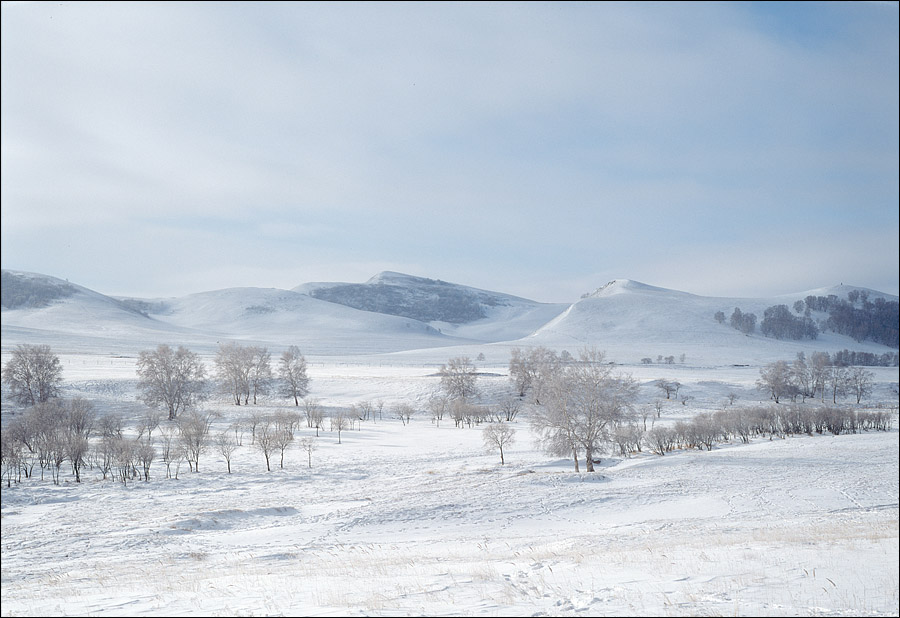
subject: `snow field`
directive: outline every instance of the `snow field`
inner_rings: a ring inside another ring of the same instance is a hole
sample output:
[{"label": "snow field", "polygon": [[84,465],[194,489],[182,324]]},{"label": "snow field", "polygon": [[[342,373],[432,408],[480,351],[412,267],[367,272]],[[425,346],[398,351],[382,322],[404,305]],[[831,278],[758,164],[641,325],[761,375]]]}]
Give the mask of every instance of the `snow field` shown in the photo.
[{"label": "snow field", "polygon": [[[485,452],[479,428],[456,429],[447,418],[438,427],[422,412],[407,427],[389,416],[391,402],[425,400],[437,383],[433,367],[310,362],[312,395],[327,406],[382,399],[385,416],[341,433],[321,432],[310,468],[297,440],[289,447],[282,470],[275,456],[271,474],[245,431],[228,476],[224,460],[212,447],[201,457],[199,474],[181,467],[177,479],[166,479],[164,463],[154,462],[149,483],[137,481],[126,487],[89,470],[83,484],[31,480],[2,492],[2,615],[624,615],[896,615],[898,611],[898,422],[890,432],[759,440],[747,445],[721,445],[709,453],[696,451],[605,459],[594,475],[573,473],[571,461],[548,457],[535,449],[525,415],[513,424],[518,433],[502,467],[497,452]],[[99,401],[98,407],[137,417],[132,372],[101,360],[97,366],[66,364],[72,390]],[[723,383],[741,383],[742,370],[702,371],[694,383],[700,401],[719,402]],[[214,424],[214,435],[250,412],[293,408],[273,404],[235,407],[222,400],[208,404],[223,414]],[[689,416],[696,408],[668,403],[662,421]],[[505,377],[480,379],[488,397],[501,391]],[[297,438],[316,435],[302,423]]]}]

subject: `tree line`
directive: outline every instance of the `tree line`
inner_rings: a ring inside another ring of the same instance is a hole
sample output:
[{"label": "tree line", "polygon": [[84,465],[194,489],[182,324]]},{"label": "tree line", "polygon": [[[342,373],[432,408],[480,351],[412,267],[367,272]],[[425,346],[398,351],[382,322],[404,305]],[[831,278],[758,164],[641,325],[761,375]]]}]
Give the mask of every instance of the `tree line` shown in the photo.
[{"label": "tree line", "polygon": [[[800,435],[856,433],[863,431],[888,431],[892,425],[892,414],[884,411],[861,411],[835,406],[790,405],[745,407],[699,414],[687,421],[676,421],[672,426],[655,426],[646,432],[643,441],[653,453],[663,455],[677,449],[690,449],[711,450],[716,444],[737,441],[748,443],[755,437],[782,438],[793,435]],[[636,443],[636,450],[640,450],[640,443]]]},{"label": "tree line", "polygon": [[[784,304],[775,305],[765,309],[763,319],[758,326],[764,336],[788,340],[817,339],[820,330],[828,330],[851,337],[858,342],[866,340],[896,348],[900,345],[900,315],[897,301],[889,301],[880,297],[870,301],[866,291],[852,290],[845,301],[835,295],[823,296],[809,296],[792,304],[795,314]],[[751,313],[744,313],[736,307],[729,320],[731,326],[748,335],[755,332],[757,317]],[[811,311],[826,312],[828,317],[817,322],[812,316]],[[726,318],[724,311],[717,311],[713,318],[722,325]]]},{"label": "tree line", "polygon": [[874,374],[862,367],[848,367],[834,361],[827,352],[815,352],[807,359],[803,352],[799,352],[793,362],[777,361],[768,364],[760,369],[760,377],[757,381],[758,389],[767,392],[776,404],[786,397],[793,401],[819,397],[823,403],[827,397],[836,405],[838,396],[850,395],[855,398],[857,404],[871,393],[874,382]]}]

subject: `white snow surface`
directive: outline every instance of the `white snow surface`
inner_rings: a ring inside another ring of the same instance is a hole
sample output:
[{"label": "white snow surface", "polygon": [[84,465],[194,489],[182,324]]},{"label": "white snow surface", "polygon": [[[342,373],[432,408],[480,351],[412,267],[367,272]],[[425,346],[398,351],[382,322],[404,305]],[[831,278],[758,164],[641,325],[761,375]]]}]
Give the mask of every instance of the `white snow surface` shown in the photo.
[{"label": "white snow surface", "polygon": [[[81,484],[65,473],[61,485],[35,478],[2,490],[2,616],[194,616],[565,616],[586,615],[897,616],[900,609],[898,562],[898,368],[871,368],[877,385],[864,404],[893,412],[891,431],[756,440],[749,444],[719,444],[711,451],[676,451],[663,457],[644,452],[625,457],[606,453],[596,473],[575,473],[571,461],[548,456],[535,446],[525,411],[513,423],[517,441],[504,451],[506,464],[484,447],[480,428],[455,428],[447,417],[437,425],[421,410],[408,426],[390,416],[393,404],[410,401],[418,410],[440,386],[435,367],[455,355],[477,356],[482,403],[496,402],[509,392],[507,364],[511,347],[543,344],[575,353],[581,345],[598,344],[642,385],[638,404],[648,406],[661,397],[655,379],[678,379],[693,398],[688,405],[663,399],[662,424],[721,409],[729,392],[751,405],[765,398],[754,386],[762,364],[806,350],[889,349],[828,335],[807,344],[745,336],[712,320],[713,311],[740,308],[760,315],[774,299],[710,299],[620,280],[577,303],[529,337],[512,341],[452,338],[422,323],[348,309],[285,290],[235,289],[157,301],[149,318],[122,310],[118,304],[77,296],[46,308],[3,311],[3,363],[18,343],[47,343],[62,357],[65,395],[89,397],[101,413],[121,413],[132,436],[145,407],[136,400],[135,352],[158,343],[184,344],[199,351],[209,367],[218,339],[301,346],[309,362],[311,394],[328,410],[365,400],[384,402],[384,415],[338,434],[301,426],[280,467],[276,455],[270,472],[245,431],[228,475],[224,459],[211,447],[201,456],[199,473],[182,465],[175,480],[157,459],[149,481],[122,485],[88,469]],[[272,396],[257,406],[236,407],[220,394],[204,406],[219,413],[211,431],[215,435],[251,414],[294,410],[290,402]],[[686,353],[685,363],[640,365],[640,357]],[[316,440],[311,469],[298,441],[303,436]],[[3,424],[19,411],[3,400]]]}]

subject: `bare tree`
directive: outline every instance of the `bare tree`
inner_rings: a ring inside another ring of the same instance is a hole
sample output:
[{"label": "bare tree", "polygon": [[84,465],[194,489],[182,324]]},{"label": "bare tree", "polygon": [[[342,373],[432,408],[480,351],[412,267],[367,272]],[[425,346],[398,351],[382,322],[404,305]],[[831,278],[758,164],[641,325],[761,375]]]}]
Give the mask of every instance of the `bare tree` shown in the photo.
[{"label": "bare tree", "polygon": [[810,355],[809,363],[810,379],[812,386],[812,396],[814,397],[816,392],[820,392],[822,401],[824,402],[825,393],[831,361],[829,354],[826,352],[815,352]]},{"label": "bare tree", "polygon": [[8,489],[14,479],[17,484],[21,479],[21,474],[23,467],[23,456],[24,445],[16,436],[14,432],[8,426],[3,428],[2,433],[0,433],[0,464],[2,464],[2,470],[0,470],[0,478],[5,476]]},{"label": "bare tree", "polygon": [[515,429],[504,423],[492,423],[485,426],[482,434],[485,445],[489,450],[499,449],[501,460],[501,465],[505,464],[503,448],[512,444],[515,440]]},{"label": "bare tree", "polygon": [[266,422],[267,416],[261,412],[253,411],[243,420],[244,425],[251,430],[251,445],[256,443],[257,428],[261,423]]},{"label": "bare tree", "polygon": [[319,430],[324,428],[324,412],[317,399],[308,399],[304,401],[305,414],[307,421],[307,426],[316,429],[316,437],[319,437]]},{"label": "bare tree", "polygon": [[505,397],[498,405],[498,410],[503,416],[505,421],[510,422],[514,420],[521,410],[522,405],[520,401],[513,397]]},{"label": "bare tree", "polygon": [[135,445],[135,451],[134,453],[135,461],[141,465],[144,481],[147,482],[150,480],[150,468],[152,463],[156,456],[156,450],[148,440],[147,442],[137,442]]},{"label": "bare tree", "polygon": [[305,398],[309,391],[309,379],[307,375],[307,365],[304,357],[297,346],[290,346],[282,355],[279,362],[279,377],[281,381],[281,394],[293,398],[295,402],[295,406],[299,406],[299,399]]},{"label": "bare tree", "polygon": [[428,401],[426,405],[428,410],[431,414],[432,418],[432,423],[439,427],[440,423],[447,411],[450,405],[448,397],[441,395],[433,395]]},{"label": "bare tree", "polygon": [[85,459],[90,452],[89,439],[92,432],[96,417],[93,404],[88,400],[81,398],[76,398],[68,402],[66,409],[65,432],[66,454],[71,464],[76,477],[76,482],[80,482],[80,470],[85,466]]},{"label": "bare tree", "polygon": [[217,435],[215,443],[218,451],[226,460],[228,474],[231,474],[231,461],[233,454],[238,447],[238,442],[229,430],[226,430]]},{"label": "bare tree", "polygon": [[645,434],[645,438],[649,444],[652,451],[662,456],[667,452],[671,451],[674,447],[675,439],[672,429],[667,427],[657,426],[652,428]]},{"label": "bare tree", "polygon": [[856,396],[856,403],[859,404],[862,398],[866,397],[871,393],[874,382],[874,374],[862,367],[852,367],[849,371],[847,378],[848,382],[848,386],[851,393]]},{"label": "bare tree", "polygon": [[140,351],[137,362],[138,388],[141,392],[140,398],[150,407],[162,407],[168,410],[168,420],[174,420],[179,413],[190,409],[206,397],[206,375],[204,366],[196,354],[180,346],[174,350],[166,345],[160,345],[154,351]]},{"label": "bare tree", "polygon": [[62,382],[62,367],[59,359],[47,345],[35,345],[21,344],[16,347],[3,369],[2,381],[9,389],[14,400],[25,405],[33,405],[45,402],[59,395],[59,387]]},{"label": "bare tree", "polygon": [[160,456],[166,467],[166,478],[171,478],[171,465],[182,457],[182,451],[178,446],[175,439],[176,438],[175,431],[170,428],[164,427],[160,429]]},{"label": "bare tree", "polygon": [[254,444],[257,449],[263,454],[266,462],[267,471],[271,471],[270,464],[270,458],[276,447],[276,438],[277,428],[270,417],[266,417],[261,422],[257,428],[256,437]]},{"label": "bare tree", "polygon": [[830,389],[832,396],[833,403],[836,403],[837,396],[845,393],[850,383],[850,377],[849,370],[845,367],[836,365],[832,365],[829,369],[827,376],[828,382],[830,385]]},{"label": "bare tree", "polygon": [[275,416],[275,425],[273,439],[273,443],[275,447],[280,453],[280,468],[283,469],[284,455],[286,449],[294,439],[294,435],[293,424],[288,417],[281,415]]},{"label": "bare tree", "polygon": [[185,453],[185,457],[194,472],[199,472],[199,457],[205,451],[208,444],[208,436],[215,413],[211,412],[202,413],[198,411],[190,411],[179,418],[177,425],[179,432],[179,437]]},{"label": "bare tree", "polygon": [[663,379],[659,379],[654,383],[659,389],[665,393],[667,401],[673,396],[677,397],[677,393],[681,385],[678,381],[670,381]]},{"label": "bare tree", "polygon": [[305,437],[300,440],[300,448],[306,452],[308,456],[308,468],[311,468],[311,456],[313,452],[317,449],[317,444],[313,438]]},{"label": "bare tree", "polygon": [[411,417],[415,414],[416,410],[413,406],[406,402],[402,402],[396,404],[393,408],[393,415],[400,420],[403,425],[407,425],[411,421]]},{"label": "bare tree", "polygon": [[152,431],[158,427],[163,418],[163,413],[161,410],[152,408],[147,408],[140,418],[137,429],[139,438],[143,437],[144,433],[146,432],[148,442],[152,441]]},{"label": "bare tree", "polygon": [[330,420],[330,431],[337,431],[338,435],[338,443],[341,444],[341,432],[350,428],[350,419],[345,410],[338,408],[331,413]]}]

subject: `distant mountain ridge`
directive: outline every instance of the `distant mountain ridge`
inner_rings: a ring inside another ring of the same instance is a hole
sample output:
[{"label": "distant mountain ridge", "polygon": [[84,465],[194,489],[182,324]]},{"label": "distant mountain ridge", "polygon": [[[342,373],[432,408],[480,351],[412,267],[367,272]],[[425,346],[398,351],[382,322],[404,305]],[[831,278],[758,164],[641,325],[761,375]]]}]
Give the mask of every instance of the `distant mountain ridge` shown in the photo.
[{"label": "distant mountain ridge", "polygon": [[534,303],[525,299],[437,280],[385,271],[360,284],[348,283],[308,284],[297,286],[294,290],[316,298],[362,310],[410,318],[425,322],[444,322],[454,325],[463,324],[486,318],[490,308],[518,303]]},{"label": "distant mountain ridge", "polygon": [[716,312],[730,313],[737,307],[760,317],[769,306],[784,304],[790,307],[809,296],[846,298],[854,292],[895,302],[897,297],[871,290],[843,285],[766,298],[728,298],[706,297],[622,279],[612,280],[573,304],[540,303],[510,295],[394,272],[380,273],[365,283],[308,283],[289,290],[270,288],[231,288],[166,299],[112,298],[70,282],[44,275],[3,270],[2,346],[5,351],[20,343],[42,343],[78,351],[96,349],[116,350],[127,354],[160,343],[186,345],[210,353],[223,341],[236,340],[276,346],[298,345],[307,353],[325,355],[375,354],[432,349],[454,346],[491,345],[482,349],[499,355],[511,346],[542,346],[573,351],[590,346],[607,351],[617,362],[643,362],[645,358],[684,356],[697,362],[760,362],[793,358],[797,352],[853,350],[881,355],[891,348],[831,332],[822,332],[816,341],[780,341],[754,333],[749,336],[715,319]]},{"label": "distant mountain ridge", "polygon": [[0,274],[0,303],[4,309],[37,309],[46,307],[77,295],[88,296],[100,302],[105,302],[122,310],[138,314],[142,312],[124,302],[58,278],[40,274],[20,271],[3,270]]}]

